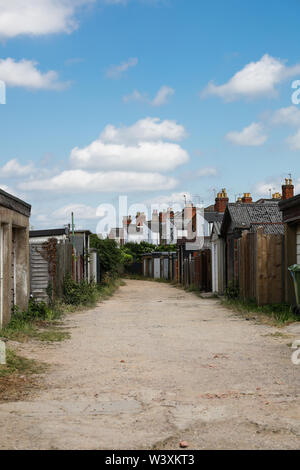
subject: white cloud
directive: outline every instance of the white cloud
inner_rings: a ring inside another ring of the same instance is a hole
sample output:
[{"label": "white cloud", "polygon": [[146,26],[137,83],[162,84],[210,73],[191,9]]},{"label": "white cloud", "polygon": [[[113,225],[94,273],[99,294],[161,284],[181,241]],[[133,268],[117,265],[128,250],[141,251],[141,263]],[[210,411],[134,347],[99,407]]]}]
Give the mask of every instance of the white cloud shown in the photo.
[{"label": "white cloud", "polygon": [[138,122],[130,127],[115,128],[114,126],[107,126],[99,138],[86,147],[81,149],[76,147],[71,151],[70,162],[76,168],[88,169],[121,170],[125,170],[130,169],[134,171],[169,171],[174,169],[180,165],[188,162],[189,157],[186,151],[178,144],[169,142],[165,142],[162,140],[178,140],[184,136],[185,132],[184,128],[173,121],[161,121],[158,119],[147,118]]},{"label": "white cloud", "polygon": [[5,184],[1,184],[1,181],[0,183],[0,189],[6,192],[11,195],[12,195],[18,198],[23,200],[25,197],[23,193],[21,193],[14,188]]},{"label": "white cloud", "polygon": [[289,136],[286,140],[291,150],[300,150],[300,128],[295,135],[291,136]]},{"label": "white cloud", "polygon": [[278,180],[272,180],[265,182],[258,182],[254,187],[253,193],[259,196],[260,197],[270,198],[270,194],[271,192],[271,196],[276,192],[281,192],[281,188],[280,179],[276,179]]},{"label": "white cloud", "polygon": [[267,135],[264,134],[263,130],[263,126],[259,123],[253,123],[249,126],[244,128],[241,132],[235,131],[230,132],[226,135],[226,139],[235,145],[242,146],[260,146],[265,143],[267,139]]},{"label": "white cloud", "polygon": [[119,144],[105,144],[100,140],[96,140],[90,145],[82,149],[76,148],[72,150],[70,161],[75,168],[87,168],[111,170],[122,170],[131,169],[135,171],[169,171],[189,161],[188,153],[177,144],[162,142],[143,142],[139,143],[135,146],[127,146]]},{"label": "white cloud", "polygon": [[[257,183],[254,187],[253,189],[253,193],[260,197],[270,198],[270,193],[271,195],[277,192],[282,193],[282,185],[284,182],[284,178],[288,177],[287,173],[286,175],[282,175],[266,181],[262,181]],[[295,187],[295,194],[299,194],[300,192],[300,178],[298,179],[293,181],[293,183]]]},{"label": "white cloud", "polygon": [[300,73],[300,64],[291,67],[285,66],[285,61],[278,59],[266,54],[258,61],[247,64],[243,69],[238,72],[225,84],[218,86],[213,83],[209,83],[202,95],[215,95],[220,97],[227,101],[231,101],[242,97],[251,98],[256,98],[262,96],[272,96],[276,95],[276,86],[283,81]]},{"label": "white cloud", "polygon": [[108,68],[106,72],[106,77],[114,79],[120,78],[129,68],[134,67],[138,64],[138,59],[136,58],[129,58],[127,62],[123,62],[119,65],[114,65]]},{"label": "white cloud", "polygon": [[51,178],[45,179],[37,179],[25,182],[19,185],[19,188],[23,190],[53,191],[65,193],[74,192],[84,192],[88,193],[93,192],[107,192],[140,191],[150,191],[166,189],[171,189],[176,186],[177,182],[174,178],[164,176],[158,173],[116,172],[99,172],[91,173],[81,170],[67,170]]},{"label": "white cloud", "polygon": [[66,219],[70,220],[72,212],[75,214],[77,219],[92,220],[97,217],[97,208],[94,208],[85,204],[74,203],[62,207],[58,209],[51,213],[50,217],[56,220],[66,220]]},{"label": "white cloud", "polygon": [[132,144],[140,142],[165,140],[174,141],[182,141],[187,135],[184,127],[173,120],[164,120],[162,121],[158,118],[151,118],[149,117],[138,121],[131,126],[122,126],[118,128],[112,125],[106,126],[100,137],[103,142],[108,143]]},{"label": "white cloud", "polygon": [[0,167],[0,177],[3,178],[15,178],[27,176],[31,174],[35,171],[34,166],[32,163],[30,163],[26,165],[22,165],[16,160],[18,159],[13,159],[9,161],[2,167]]},{"label": "white cloud", "polygon": [[12,38],[21,35],[44,35],[56,33],[70,33],[78,27],[78,23],[76,18],[76,14],[80,6],[93,2],[95,0],[4,0],[0,0],[0,37],[5,38]]},{"label": "white cloud", "polygon": [[43,73],[37,69],[37,64],[36,62],[24,59],[18,62],[11,58],[0,59],[0,80],[4,81],[7,86],[16,87],[24,87],[28,89],[63,90],[70,84],[66,82],[60,82],[57,72],[53,71],[50,71]]},{"label": "white cloud", "polygon": [[157,106],[158,107],[163,105],[167,103],[170,96],[174,95],[175,91],[173,88],[166,86],[162,86],[155,97],[151,104],[156,107]]},{"label": "white cloud", "polygon": [[154,107],[159,107],[164,105],[168,103],[169,98],[176,92],[173,88],[163,85],[158,91],[156,95],[153,100],[150,100],[147,93],[141,93],[137,90],[135,90],[129,95],[123,96],[123,102],[127,103],[132,102],[136,102],[147,103]]},{"label": "white cloud", "polygon": [[297,107],[293,106],[288,106],[290,107],[282,108],[274,112],[271,118],[271,123],[274,125],[283,125],[281,124],[288,125],[298,127],[300,127],[300,111]]},{"label": "white cloud", "polygon": [[271,124],[276,125],[285,125],[298,128],[298,130],[295,135],[289,136],[286,140],[291,150],[300,150],[300,110],[294,106],[289,106],[291,107],[282,108],[274,112],[271,118]]},{"label": "white cloud", "polygon": [[141,102],[148,103],[149,101],[148,95],[145,93],[141,93],[137,90],[134,90],[130,95],[126,95],[123,97],[123,101],[124,103],[137,102]]}]

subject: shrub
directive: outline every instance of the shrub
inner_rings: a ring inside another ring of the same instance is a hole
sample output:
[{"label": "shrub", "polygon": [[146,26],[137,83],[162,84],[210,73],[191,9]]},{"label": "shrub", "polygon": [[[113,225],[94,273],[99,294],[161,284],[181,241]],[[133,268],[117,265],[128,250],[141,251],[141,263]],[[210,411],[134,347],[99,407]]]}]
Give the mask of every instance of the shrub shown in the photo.
[{"label": "shrub", "polygon": [[93,281],[89,283],[83,279],[80,283],[75,282],[69,275],[65,278],[63,289],[63,294],[64,302],[71,305],[88,305],[93,304],[97,300],[98,292],[97,284]]},{"label": "shrub", "polygon": [[225,291],[225,297],[228,299],[238,299],[239,297],[240,292],[239,291],[239,287],[236,283],[232,282],[230,282],[227,287]]}]

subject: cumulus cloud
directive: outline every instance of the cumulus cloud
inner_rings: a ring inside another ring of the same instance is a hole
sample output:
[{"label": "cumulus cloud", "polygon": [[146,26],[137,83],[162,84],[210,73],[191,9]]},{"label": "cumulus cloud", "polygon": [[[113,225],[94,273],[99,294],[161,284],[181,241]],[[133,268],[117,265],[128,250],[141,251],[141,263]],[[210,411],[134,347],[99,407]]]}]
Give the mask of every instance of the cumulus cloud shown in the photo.
[{"label": "cumulus cloud", "polygon": [[0,177],[3,178],[15,178],[27,176],[33,173],[35,169],[33,163],[30,163],[26,165],[21,165],[18,161],[17,159],[13,159],[9,161],[8,161],[4,166],[0,167]]},{"label": "cumulus cloud", "polygon": [[166,140],[180,140],[185,134],[184,128],[173,121],[161,121],[157,119],[148,118],[140,121],[130,127],[125,127],[117,128],[113,126],[107,126],[102,133],[99,138],[86,147],[81,149],[77,147],[72,150],[70,158],[70,162],[76,168],[91,169],[120,170],[131,169],[135,171],[169,171],[184,163],[188,162],[189,158],[188,154],[179,144],[163,141]]},{"label": "cumulus cloud", "polygon": [[113,65],[108,68],[106,72],[106,77],[114,79],[120,78],[129,68],[135,67],[138,63],[138,59],[136,58],[127,59],[129,60],[118,65]]},{"label": "cumulus cloud", "polygon": [[97,217],[97,208],[92,207],[88,205],[84,204],[73,203],[62,207],[52,212],[51,217],[56,220],[66,220],[66,219],[70,220],[72,212],[75,214],[77,219],[92,220]]},{"label": "cumulus cloud", "polygon": [[14,188],[5,184],[2,184],[0,181],[0,189],[8,193],[9,194],[14,196],[18,198],[23,200],[25,199],[25,195]]},{"label": "cumulus cloud", "polygon": [[285,61],[273,57],[266,54],[258,61],[247,64],[243,69],[239,71],[225,84],[218,86],[211,82],[208,85],[201,96],[214,95],[221,97],[226,101],[235,100],[242,97],[249,98],[255,98],[263,96],[276,96],[276,85],[300,73],[300,63],[290,67],[286,66]]},{"label": "cumulus cloud", "polygon": [[175,187],[178,182],[173,178],[156,173],[141,173],[124,171],[106,172],[94,172],[92,173],[77,169],[79,170],[67,170],[51,178],[45,179],[37,179],[28,181],[20,184],[18,189],[33,191],[31,190],[46,191],[53,191],[65,193],[74,192],[107,192],[140,191],[149,191],[166,189],[171,189]]},{"label": "cumulus cloud", "polygon": [[[147,118],[136,122],[131,126],[116,127],[111,125],[106,126],[99,138],[83,149],[76,147],[71,151],[69,162],[71,168],[61,171],[57,169],[53,172],[37,169],[34,174],[30,174],[29,178],[18,185],[18,189],[28,191],[55,191],[60,193],[77,192],[95,193],[100,192],[152,191],[173,189],[177,184],[177,180],[170,176],[161,174],[165,172],[169,172],[178,166],[189,161],[189,155],[177,142],[186,136],[185,128],[174,121],[162,121],[157,118]],[[14,167],[18,163],[14,161]],[[10,168],[8,164],[6,171]]]},{"label": "cumulus cloud", "polygon": [[164,120],[162,121],[158,118],[152,118],[148,117],[138,121],[131,126],[122,126],[118,128],[112,125],[107,125],[102,133],[101,132],[100,138],[103,142],[110,143],[131,144],[148,141],[152,142],[164,140],[173,141],[177,142],[183,140],[187,135],[185,128],[183,126],[172,120]]},{"label": "cumulus cloud", "polygon": [[0,37],[5,38],[11,38],[22,35],[44,35],[56,33],[70,33],[78,27],[78,22],[76,18],[76,14],[81,6],[91,3],[95,0],[4,0],[0,0]]},{"label": "cumulus cloud", "polygon": [[275,125],[287,125],[291,126],[300,127],[300,111],[297,107],[293,106],[288,106],[290,107],[282,108],[274,112],[271,118],[271,123]]},{"label": "cumulus cloud", "polygon": [[175,91],[173,88],[166,86],[162,86],[160,89],[152,102],[152,105],[155,106],[161,106],[167,103],[170,96],[174,95]]},{"label": "cumulus cloud", "polygon": [[188,153],[177,144],[162,142],[143,142],[139,143],[135,146],[127,146],[119,144],[104,144],[101,140],[97,140],[83,149],[76,148],[72,150],[71,157],[71,162],[75,167],[80,168],[107,169],[125,169],[129,168],[138,171],[169,171],[175,169],[178,165],[188,162]]},{"label": "cumulus cloud", "polygon": [[300,150],[300,128],[296,133],[295,135],[289,136],[286,140],[291,150]]},{"label": "cumulus cloud", "polygon": [[4,81],[7,86],[16,87],[23,87],[29,89],[59,90],[64,89],[69,86],[69,82],[60,82],[57,72],[53,71],[49,71],[43,74],[37,67],[37,63],[33,61],[24,59],[18,62],[11,58],[0,59],[0,80]]},{"label": "cumulus cloud", "polygon": [[141,93],[137,90],[135,90],[129,95],[123,96],[123,103],[135,102],[139,102],[146,103],[154,107],[159,107],[164,105],[168,103],[169,99],[176,92],[173,88],[163,85],[158,91],[155,97],[151,100],[147,93]]},{"label": "cumulus cloud", "polygon": [[260,146],[265,143],[267,139],[267,135],[264,133],[262,124],[258,123],[253,123],[249,126],[244,128],[241,132],[235,131],[230,132],[226,135],[226,139],[235,145],[240,146]]},{"label": "cumulus cloud", "polygon": [[276,125],[285,125],[298,128],[296,134],[287,137],[286,141],[289,146],[291,150],[300,150],[300,110],[294,106],[289,106],[289,107],[279,109],[279,110],[275,111],[271,117],[271,124]]},{"label": "cumulus cloud", "polygon": [[148,103],[149,101],[148,95],[145,93],[141,93],[137,90],[134,90],[132,93],[123,97],[123,102],[126,103],[135,102]]}]

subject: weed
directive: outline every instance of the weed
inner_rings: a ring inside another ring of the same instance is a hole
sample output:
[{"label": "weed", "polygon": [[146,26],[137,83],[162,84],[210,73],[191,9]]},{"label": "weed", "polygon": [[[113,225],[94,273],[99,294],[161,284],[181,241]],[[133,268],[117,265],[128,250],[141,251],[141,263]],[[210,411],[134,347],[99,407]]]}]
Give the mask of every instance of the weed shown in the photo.
[{"label": "weed", "polygon": [[6,365],[0,365],[0,377],[6,377],[15,373],[20,374],[26,375],[33,374],[38,374],[42,373],[46,370],[47,366],[32,359],[28,359],[20,356],[16,354],[16,352],[9,348],[7,348],[6,355]]},{"label": "weed", "polygon": [[275,304],[262,306],[258,306],[255,301],[243,301],[240,299],[227,299],[222,299],[221,303],[226,307],[230,308],[239,313],[244,314],[256,314],[253,318],[257,320],[263,321],[266,323],[270,323],[278,326],[282,326],[292,322],[299,321],[299,316],[295,315],[288,304]]}]

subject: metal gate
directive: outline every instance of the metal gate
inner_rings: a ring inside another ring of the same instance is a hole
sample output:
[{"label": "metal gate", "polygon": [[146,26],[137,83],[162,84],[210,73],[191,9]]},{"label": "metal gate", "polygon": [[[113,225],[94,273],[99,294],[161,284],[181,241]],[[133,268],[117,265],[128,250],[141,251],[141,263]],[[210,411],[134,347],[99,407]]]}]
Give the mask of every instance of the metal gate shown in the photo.
[{"label": "metal gate", "polygon": [[154,278],[156,279],[160,278],[160,258],[154,258]]}]

